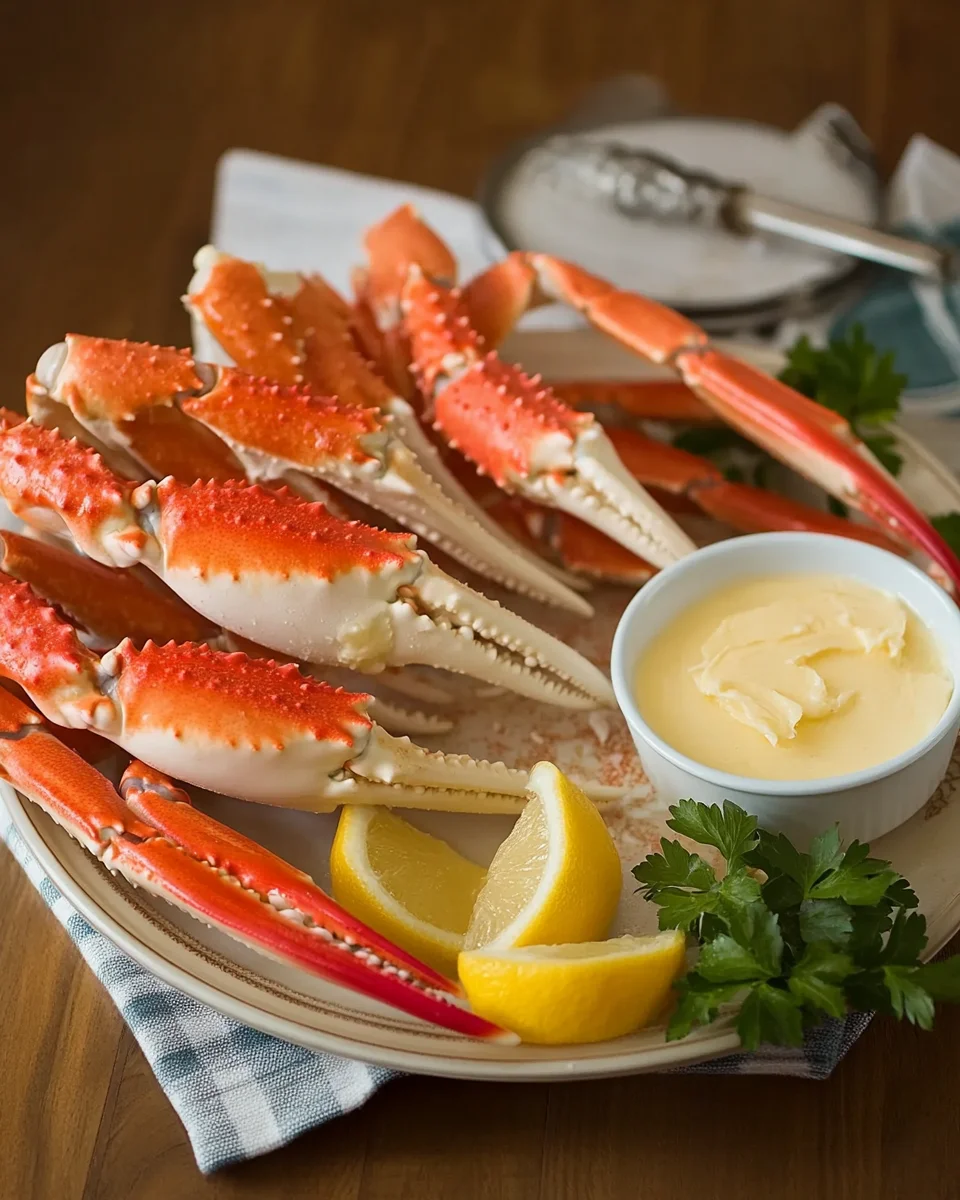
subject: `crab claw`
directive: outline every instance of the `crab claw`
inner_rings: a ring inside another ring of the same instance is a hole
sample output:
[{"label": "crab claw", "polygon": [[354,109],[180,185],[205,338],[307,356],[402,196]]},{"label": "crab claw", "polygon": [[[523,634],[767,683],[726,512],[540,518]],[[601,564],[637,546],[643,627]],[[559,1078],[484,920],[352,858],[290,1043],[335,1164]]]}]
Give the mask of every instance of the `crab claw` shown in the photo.
[{"label": "crab claw", "polygon": [[657,566],[664,566],[694,551],[695,545],[625,469],[600,424],[588,413],[576,412],[561,402],[539,378],[526,376],[519,368],[502,362],[494,352],[485,353],[482,341],[471,327],[458,291],[440,289],[413,265],[403,292],[402,303],[412,356],[423,390],[432,397],[434,424],[453,448],[458,449],[501,487],[527,499],[575,515]]},{"label": "crab claw", "polygon": [[31,801],[37,804],[111,870],[268,956],[293,965],[457,1033],[511,1042],[517,1039],[472,1013],[463,1005],[456,985],[349,915],[303,873],[260,846],[193,808],[186,794],[143,763],[133,763],[122,779],[119,795],[101,774],[45,729],[39,717],[8,693],[0,691],[0,774]]},{"label": "crab claw", "polygon": [[131,753],[200,787],[253,801],[315,811],[330,811],[341,803],[378,804],[449,811],[518,812],[524,803],[527,773],[460,755],[442,755],[386,733],[368,715],[369,696],[347,693],[302,674],[296,667],[199,646],[147,645],[140,651],[125,641],[101,660],[101,673],[118,709],[115,724],[101,731]]},{"label": "crab claw", "polygon": [[142,561],[194,610],[214,624],[300,661],[335,664],[371,672],[418,662],[458,672],[569,708],[603,707],[612,703],[608,681],[593,665],[563,643],[437,570],[417,547],[413,535],[388,533],[331,516],[321,504],[308,503],[288,493],[230,482],[183,485],[172,479],[133,486],[113,476],[95,453],[28,423],[0,432],[0,491],[30,525],[67,532],[90,557],[123,568]]},{"label": "crab claw", "polygon": [[[205,246],[195,258],[197,270],[185,300],[195,322],[215,338],[220,354],[282,386],[271,386],[250,377],[245,385],[236,372],[222,371],[209,390],[196,393],[182,404],[182,410],[222,438],[245,465],[249,479],[264,478],[264,472],[298,471],[324,478],[430,541],[470,569],[540,601],[589,616],[593,610],[536,556],[509,541],[475,504],[447,468],[407,402],[393,392],[359,352],[349,327],[349,307],[319,276],[273,273]],[[317,437],[335,400],[316,401],[322,395],[339,397],[339,406],[364,414],[365,428],[357,427],[357,442],[333,456]],[[378,414],[379,439],[372,439],[372,413]]]},{"label": "crab claw", "polygon": [[[147,641],[203,641],[222,637],[217,628],[194,612],[158,580],[134,569],[125,571],[110,568],[60,546],[8,531],[0,531],[0,571],[30,586],[86,634],[88,645],[110,648],[127,635],[138,647]],[[454,723],[450,718],[407,708],[384,696],[373,696],[369,707],[370,715],[390,733],[437,735],[451,731]],[[323,679],[335,686],[356,690],[357,679],[349,672],[328,667]],[[255,656],[270,657],[270,651],[229,635],[230,647]],[[438,703],[437,694],[426,684],[427,700]],[[439,690],[439,703],[449,703],[453,697]],[[412,680],[409,685],[417,692],[422,690],[419,681]]]},{"label": "crab claw", "polygon": [[[573,708],[598,708],[612,704],[609,682],[602,673],[572,648],[441,571],[418,549],[410,535],[390,534],[329,518],[320,506],[260,489],[208,484],[186,487],[166,479],[155,492],[164,559],[159,571],[165,582],[192,607],[232,631],[304,662],[337,664],[368,673],[418,663],[453,671],[541,700]],[[258,596],[270,596],[269,604],[255,603]],[[303,615],[291,622],[292,611]]]}]

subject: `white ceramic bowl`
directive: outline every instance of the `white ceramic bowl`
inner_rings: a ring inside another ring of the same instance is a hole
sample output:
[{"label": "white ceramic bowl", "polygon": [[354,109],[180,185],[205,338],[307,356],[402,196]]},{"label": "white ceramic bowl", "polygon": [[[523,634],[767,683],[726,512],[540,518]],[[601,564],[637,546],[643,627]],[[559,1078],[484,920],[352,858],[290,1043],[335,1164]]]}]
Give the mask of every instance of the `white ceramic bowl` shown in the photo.
[{"label": "white ceramic bowl", "polygon": [[[611,671],[615,696],[628,723],[645,770],[659,797],[670,803],[687,796],[710,804],[729,799],[756,816],[764,827],[782,832],[801,845],[838,821],[843,840],[870,841],[904,822],[931,797],[945,774],[960,727],[960,608],[928,576],[900,557],[865,543],[829,535],[801,533],[766,533],[719,542],[665,569],[637,594],[624,612],[613,641]],[[696,762],[667,744],[645,723],[634,698],[636,668],[642,652],[653,637],[682,610],[721,587],[754,575],[831,574],[853,579],[899,596],[933,633],[954,684],[953,696],[936,726],[915,746],[882,764],[840,776],[801,781],[761,780],[717,770]]]}]

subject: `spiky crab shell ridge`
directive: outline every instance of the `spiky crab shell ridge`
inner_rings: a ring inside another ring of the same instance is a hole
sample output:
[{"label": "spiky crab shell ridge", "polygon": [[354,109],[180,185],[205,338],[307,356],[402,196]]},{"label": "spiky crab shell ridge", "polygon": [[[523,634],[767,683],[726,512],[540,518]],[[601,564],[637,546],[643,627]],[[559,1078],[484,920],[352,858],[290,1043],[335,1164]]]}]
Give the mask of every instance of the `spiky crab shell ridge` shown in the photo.
[{"label": "spiky crab shell ridge", "polygon": [[76,725],[95,724],[109,713],[110,703],[100,692],[97,674],[98,657],[83,645],[73,627],[68,624],[27,585],[0,573],[0,674],[24,688],[45,716],[61,724]]},{"label": "spiky crab shell ridge", "polygon": [[99,561],[113,562],[119,556],[128,561],[137,561],[142,555],[148,539],[139,526],[132,500],[135,485],[114,475],[95,451],[31,423],[25,422],[0,430],[0,491],[12,511],[30,524],[58,532],[65,526],[81,550]]},{"label": "spiky crab shell ridge", "polygon": [[157,645],[149,641],[140,651],[127,639],[110,653],[105,669],[116,676],[115,690],[123,709],[126,732],[153,725],[174,731],[179,739],[194,733],[213,739],[224,737],[230,745],[281,751],[295,737],[334,744],[352,753],[374,725],[364,711],[370,695],[347,692],[302,674],[295,664],[277,664],[274,660],[251,658],[240,652],[219,651],[203,644]]},{"label": "spiky crab shell ridge", "polygon": [[140,409],[174,403],[179,395],[197,391],[203,386],[192,355],[186,350],[109,338],[67,334],[65,340],[66,352],[57,376],[54,398],[68,404],[77,415],[84,413],[90,418],[115,423],[133,418]]},{"label": "spiky crab shell ridge", "polygon": [[159,483],[156,493],[159,510],[159,533],[168,570],[191,570],[204,574],[224,574],[239,580],[248,569],[285,578],[296,572],[331,581],[350,571],[361,569],[374,574],[415,574],[422,559],[414,535],[388,533],[357,522],[346,522],[329,514],[322,504],[304,501],[286,491],[265,489],[256,485],[195,483],[186,485],[170,478]]},{"label": "spiky crab shell ridge", "polygon": [[220,346],[240,368],[256,375],[266,376],[284,385],[308,383],[302,341],[293,330],[293,316],[283,298],[273,296],[267,288],[261,269],[254,263],[220,253],[214,247],[206,246],[197,254],[195,261],[196,272],[184,302],[193,315],[204,324]]},{"label": "spiky crab shell ridge", "polygon": [[594,423],[592,414],[575,411],[557,399],[542,381],[503,361],[492,351],[486,352],[457,290],[440,288],[417,271],[412,271],[403,292],[404,322],[410,340],[413,363],[425,392],[431,397],[434,422],[448,442],[507,490],[519,480],[528,480],[553,463],[573,467],[573,444],[579,434]]},{"label": "spiky crab shell ridge", "polygon": [[[223,436],[244,464],[249,478],[298,478],[301,471],[325,479],[363,502],[374,506],[441,547],[470,568],[547,602],[584,612],[587,606],[518,548],[504,544],[504,535],[461,492],[424,434],[411,407],[396,396],[359,350],[347,304],[318,277],[272,272],[250,263],[243,268],[210,246],[199,252],[187,304],[215,335],[224,351],[245,367],[287,383],[294,379],[335,394],[348,409],[377,409],[391,420],[363,437],[363,449],[378,460],[357,465],[346,458],[311,454],[310,414],[300,414],[286,439],[259,422],[236,423],[231,412],[213,412],[206,397],[184,401],[183,409]],[[305,443],[296,442],[300,423],[307,429]],[[232,286],[244,291],[230,299],[226,294]],[[219,297],[212,317],[210,294]]]},{"label": "spiky crab shell ridge", "polygon": [[386,407],[391,399],[390,389],[362,357],[352,333],[348,306],[320,277],[270,272],[257,265],[225,254],[205,246],[195,258],[196,273],[186,299],[187,307],[205,326],[228,356],[242,369],[285,385],[307,385],[320,392],[338,396],[345,403],[362,407]]},{"label": "spiky crab shell ridge", "polygon": [[342,464],[376,467],[378,459],[369,451],[376,441],[386,438],[386,426],[377,408],[346,402],[334,396],[324,396],[302,387],[283,385],[230,368],[219,368],[215,385],[207,392],[185,398],[180,404],[183,412],[226,440],[243,459],[252,447],[260,456],[269,456],[284,465],[293,464],[306,470],[336,469]]},{"label": "spiky crab shell ridge", "polygon": [[[324,463],[342,461],[355,464],[372,462],[362,440],[383,431],[376,409],[343,403],[338,398],[274,382],[236,369],[195,364],[186,351],[165,350],[148,344],[71,336],[67,342],[50,348],[38,364],[54,401],[66,404],[85,431],[99,440],[125,448],[159,477],[169,474],[186,481],[244,479],[244,467],[229,447],[234,443],[259,447],[261,457],[296,458],[289,450],[296,446]],[[174,373],[169,360],[182,368]],[[87,348],[95,343],[96,355]]]}]

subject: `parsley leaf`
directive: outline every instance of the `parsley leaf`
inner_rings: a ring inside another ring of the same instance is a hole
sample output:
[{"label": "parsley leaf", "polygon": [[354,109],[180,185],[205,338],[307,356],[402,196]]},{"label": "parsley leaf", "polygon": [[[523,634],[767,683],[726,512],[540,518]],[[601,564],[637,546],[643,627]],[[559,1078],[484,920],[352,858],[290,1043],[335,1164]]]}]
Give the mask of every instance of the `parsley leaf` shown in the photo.
[{"label": "parsley leaf", "polygon": [[761,900],[762,891],[759,881],[752,875],[742,871],[728,873],[718,885],[719,906],[717,910],[728,918],[742,906],[750,905]]},{"label": "parsley leaf", "polygon": [[838,953],[822,943],[815,943],[808,946],[803,956],[796,964],[788,980],[788,989],[800,1002],[835,1017],[843,1017],[847,1008],[847,1001],[842,985],[853,969],[852,961],[846,954]]},{"label": "parsley leaf", "polygon": [[919,902],[916,894],[904,878],[898,876],[896,880],[888,887],[885,898],[889,903],[896,907],[911,909],[918,907]]},{"label": "parsley leaf", "polygon": [[828,872],[836,870],[844,858],[840,846],[839,827],[835,825],[811,841],[809,854],[805,856],[807,860],[807,868],[804,880],[807,889]]},{"label": "parsley leaf", "polygon": [[838,865],[829,869],[823,877],[806,889],[807,898],[839,898],[852,905],[870,906],[877,904],[898,877],[886,861],[867,858],[869,848],[853,841]]},{"label": "parsley leaf", "polygon": [[677,929],[689,931],[708,914],[716,910],[718,899],[716,892],[690,892],[670,887],[659,889],[653,894],[648,894],[646,898],[655,900],[659,907],[658,922],[660,930]]},{"label": "parsley leaf", "polygon": [[914,971],[906,966],[890,965],[883,968],[883,976],[894,1014],[899,1018],[904,1018],[924,1029],[931,1029],[933,1022],[934,1002],[930,995],[914,977]]},{"label": "parsley leaf", "polygon": [[736,1026],[742,1044],[746,1050],[756,1050],[763,1042],[797,1047],[803,1043],[803,1027],[799,1000],[791,993],[762,982],[751,990],[744,1002],[736,1021]]},{"label": "parsley leaf", "polygon": [[722,1005],[732,1002],[744,988],[742,983],[714,985],[694,971],[678,981],[674,986],[680,997],[669,1021],[666,1037],[668,1041],[685,1037],[697,1026],[710,1024],[715,1020]]},{"label": "parsley leaf", "polygon": [[760,963],[751,951],[728,934],[720,934],[704,945],[697,966],[699,974],[710,983],[750,982],[768,979],[773,973]]},{"label": "parsley leaf", "polygon": [[842,900],[832,898],[817,900],[805,900],[800,904],[799,915],[799,931],[804,943],[822,943],[833,946],[848,946],[853,930],[853,909]]},{"label": "parsley leaf", "polygon": [[673,445],[689,453],[705,457],[724,451],[735,449],[747,449],[755,452],[756,447],[729,426],[720,424],[716,425],[707,424],[692,426],[678,433],[673,439]]},{"label": "parsley leaf", "polygon": [[806,856],[800,853],[783,834],[774,835],[765,830],[758,830],[757,845],[744,858],[749,865],[762,869],[770,878],[782,874],[802,885],[806,875]]},{"label": "parsley leaf", "polygon": [[897,443],[894,435],[886,433],[870,433],[860,427],[860,435],[865,445],[892,476],[897,476],[903,468],[904,458],[895,448]]},{"label": "parsley leaf", "polygon": [[787,355],[787,364],[780,376],[781,380],[802,393],[841,414],[852,422],[863,420],[881,422],[893,419],[899,411],[900,396],[908,379],[895,371],[893,352],[881,353],[867,340],[862,326],[856,323],[843,337],[832,339],[825,348],[815,348],[806,336],[801,337]]},{"label": "parsley leaf", "polygon": [[769,911],[762,902],[753,902],[741,906],[730,912],[727,921],[730,934],[741,946],[750,948],[755,961],[767,979],[779,975],[783,946],[783,941],[777,916]]},{"label": "parsley leaf", "polygon": [[722,809],[717,805],[706,805],[689,799],[680,801],[670,808],[671,818],[666,822],[669,828],[698,842],[716,847],[728,862],[728,868],[756,845],[757,820],[729,801],[725,801]]},{"label": "parsley leaf", "polygon": [[661,854],[652,854],[632,870],[646,899],[655,901],[659,906],[659,928],[664,929],[675,928],[690,929],[704,914],[715,911],[720,899],[720,891],[714,869],[698,855],[692,854],[677,841],[661,839]]},{"label": "parsley leaf", "polygon": [[762,888],[763,899],[772,912],[782,913],[799,905],[803,897],[803,885],[787,874],[772,874]]},{"label": "parsley leaf", "polygon": [[649,887],[664,885],[687,887],[708,891],[717,881],[714,869],[698,855],[690,853],[680,842],[661,838],[661,853],[649,855],[644,863],[634,868],[633,873],[638,880]]},{"label": "parsley leaf", "polygon": [[920,966],[914,970],[912,978],[936,1001],[960,1002],[960,955]]},{"label": "parsley leaf", "polygon": [[884,936],[893,924],[886,905],[875,908],[859,908],[853,910],[851,936],[846,947],[860,967],[868,967],[879,962],[883,952]]},{"label": "parsley leaf", "polygon": [[893,921],[882,956],[885,962],[904,965],[915,965],[926,944],[926,919],[918,913],[907,913],[900,909]]}]

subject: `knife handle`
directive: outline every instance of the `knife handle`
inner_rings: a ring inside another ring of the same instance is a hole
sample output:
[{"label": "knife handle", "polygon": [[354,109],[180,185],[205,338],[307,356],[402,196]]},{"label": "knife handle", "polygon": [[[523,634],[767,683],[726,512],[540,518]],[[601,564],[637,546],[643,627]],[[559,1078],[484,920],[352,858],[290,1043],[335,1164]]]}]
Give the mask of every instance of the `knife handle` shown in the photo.
[{"label": "knife handle", "polygon": [[895,268],[940,283],[957,277],[956,254],[952,247],[932,245],[895,235],[846,219],[829,215],[785,201],[761,196],[742,188],[731,190],[723,214],[724,222],[740,233],[760,232],[777,235]]}]

